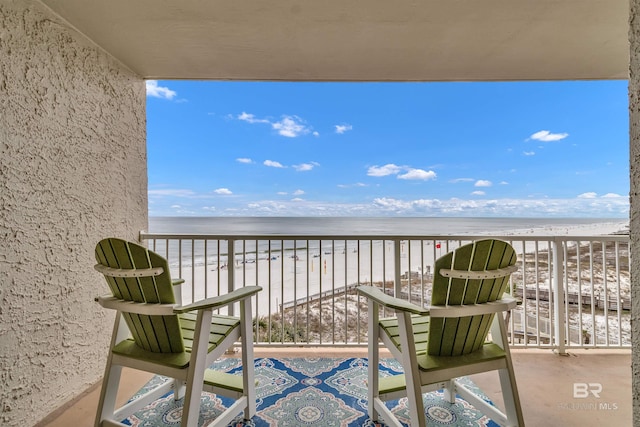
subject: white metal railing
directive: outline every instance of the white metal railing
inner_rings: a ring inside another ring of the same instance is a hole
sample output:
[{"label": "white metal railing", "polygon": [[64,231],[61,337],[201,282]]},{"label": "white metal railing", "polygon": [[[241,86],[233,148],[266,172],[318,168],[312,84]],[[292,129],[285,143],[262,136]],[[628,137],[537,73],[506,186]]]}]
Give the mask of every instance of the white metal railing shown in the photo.
[{"label": "white metal railing", "polygon": [[433,267],[438,257],[470,241],[492,237],[511,242],[518,255],[518,271],[511,275],[510,291],[522,302],[508,317],[510,340],[514,347],[552,348],[563,354],[568,348],[630,348],[630,332],[629,235],[588,236],[499,236],[477,235],[443,236],[329,235],[209,235],[140,233],[150,248],[168,259],[172,275],[186,280],[181,296],[184,303],[228,292],[236,287],[258,284],[264,288],[258,295],[254,308],[256,341],[257,345],[313,345],[348,346],[366,344],[366,303],[355,292],[356,285],[367,284],[382,287],[389,293],[422,305],[429,305]]}]

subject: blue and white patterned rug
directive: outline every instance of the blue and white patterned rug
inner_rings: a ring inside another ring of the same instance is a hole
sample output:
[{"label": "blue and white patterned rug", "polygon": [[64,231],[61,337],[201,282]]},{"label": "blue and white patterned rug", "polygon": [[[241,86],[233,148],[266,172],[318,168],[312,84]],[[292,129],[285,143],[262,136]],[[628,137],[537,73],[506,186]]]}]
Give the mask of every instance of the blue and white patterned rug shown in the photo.
[{"label": "blue and white patterned rug", "polygon": [[[381,427],[385,425],[370,420],[367,414],[367,358],[262,358],[255,361],[257,413],[250,422],[244,422],[241,414],[229,425],[235,427],[288,426],[348,426]],[[494,422],[476,410],[469,404],[457,396],[455,405],[444,401],[442,391],[423,394],[428,426],[498,426]],[[183,399],[175,401],[170,393],[124,421],[133,426],[148,426],[159,427],[180,425]],[[199,425],[206,425],[218,416],[234,400],[204,392],[201,403]],[[214,362],[214,368],[233,373],[241,373],[240,359],[228,358]],[[402,423],[407,424],[409,416],[405,398],[387,403]],[[402,373],[401,367],[395,359],[382,359],[380,365],[381,375]],[[167,380],[157,375],[142,390]],[[467,385],[475,390],[480,391],[470,380],[466,379]]]}]

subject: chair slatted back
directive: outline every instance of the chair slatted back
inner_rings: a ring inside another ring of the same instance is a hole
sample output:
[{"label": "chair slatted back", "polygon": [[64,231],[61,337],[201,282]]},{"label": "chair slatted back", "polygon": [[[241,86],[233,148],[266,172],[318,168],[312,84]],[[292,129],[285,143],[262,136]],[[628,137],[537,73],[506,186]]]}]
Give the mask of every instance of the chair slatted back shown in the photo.
[{"label": "chair slatted back", "polygon": [[[107,267],[129,270],[141,270],[156,267],[163,267],[163,272],[157,276],[147,275],[139,277],[112,277],[104,275],[114,297],[124,300],[142,303],[175,304],[175,300],[171,277],[166,259],[142,246],[116,238],[107,238],[98,243],[95,254],[97,262]],[[137,345],[145,350],[160,353],[179,353],[185,351],[178,315],[144,315],[123,312],[123,316]]]},{"label": "chair slatted back", "polygon": [[[491,279],[464,279],[443,277],[440,273],[440,269],[448,269],[466,271],[474,271],[493,270],[514,265],[517,259],[516,253],[511,245],[503,241],[488,239],[464,245],[436,260],[432,297],[432,305],[446,305],[479,304],[494,301],[502,297],[508,284],[509,276]],[[487,314],[455,318],[431,318],[429,328],[428,354],[435,356],[458,356],[476,351],[484,344],[495,314]]]}]

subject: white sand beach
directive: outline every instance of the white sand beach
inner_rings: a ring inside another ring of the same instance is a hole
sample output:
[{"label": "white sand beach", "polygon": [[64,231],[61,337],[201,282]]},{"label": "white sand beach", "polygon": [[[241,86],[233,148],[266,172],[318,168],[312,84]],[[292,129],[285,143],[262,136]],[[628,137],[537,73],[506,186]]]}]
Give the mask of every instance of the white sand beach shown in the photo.
[{"label": "white sand beach", "polygon": [[[207,255],[206,264],[203,256],[198,256],[198,247],[193,258],[184,259],[180,267],[177,259],[169,257],[173,276],[185,279],[183,301],[195,300],[227,292],[230,287],[229,278],[231,273],[237,286],[258,284],[265,288],[260,294],[254,311],[260,316],[278,312],[296,301],[305,302],[322,294],[331,294],[352,285],[394,280],[394,241],[372,240],[322,241],[322,245],[316,241],[297,241],[295,251],[292,242],[274,242],[271,251],[262,248],[240,252],[236,249],[235,259],[229,260],[226,254]],[[547,244],[544,240],[537,244],[530,240],[536,236],[544,236],[548,241],[550,237],[567,237],[600,236],[623,232],[628,229],[628,221],[622,221],[559,227],[545,226],[535,228],[506,230],[498,236],[513,240],[514,247],[519,254],[537,249],[544,250]],[[427,274],[432,271],[435,259],[464,242],[460,240],[451,241],[446,235],[441,239],[402,241],[400,245],[400,273],[406,278],[409,271],[413,275]],[[286,247],[282,251],[280,245]]]}]

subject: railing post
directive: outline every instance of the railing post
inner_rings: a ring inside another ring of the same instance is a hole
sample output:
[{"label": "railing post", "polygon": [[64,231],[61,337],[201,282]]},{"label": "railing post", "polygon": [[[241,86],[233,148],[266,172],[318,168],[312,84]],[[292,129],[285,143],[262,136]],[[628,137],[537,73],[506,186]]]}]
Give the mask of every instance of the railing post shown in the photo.
[{"label": "railing post", "polygon": [[564,257],[562,243],[558,238],[554,238],[552,245],[553,251],[553,293],[554,299],[553,303],[554,323],[556,350],[559,355],[566,355],[565,312],[564,274]]},{"label": "railing post", "polygon": [[[395,296],[399,298],[401,295],[401,241],[398,237],[398,239],[394,239],[394,278]],[[383,282],[384,284],[384,277]]]},{"label": "railing post", "polygon": [[[227,249],[228,255],[227,267],[228,277],[228,292],[232,292],[235,288],[235,239],[228,239],[228,245]],[[229,315],[233,317],[235,309],[235,304],[231,304],[228,309],[229,311]]]}]

